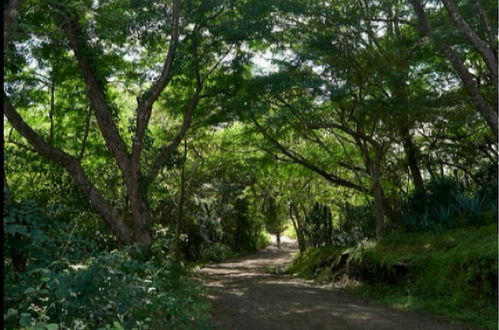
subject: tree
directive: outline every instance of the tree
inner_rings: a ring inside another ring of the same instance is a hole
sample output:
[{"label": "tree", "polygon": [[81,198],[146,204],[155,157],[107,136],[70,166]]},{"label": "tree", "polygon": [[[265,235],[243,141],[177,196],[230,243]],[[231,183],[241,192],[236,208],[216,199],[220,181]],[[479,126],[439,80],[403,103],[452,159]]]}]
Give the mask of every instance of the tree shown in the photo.
[{"label": "tree", "polygon": [[[222,66],[226,72],[238,74],[238,68],[245,62],[242,41],[257,33],[258,29],[248,29],[240,23],[249,18],[256,19],[265,17],[265,5],[262,12],[247,13],[244,9],[251,4],[238,4],[233,2],[211,1],[201,2],[199,6],[174,0],[171,6],[150,2],[138,4],[134,2],[118,1],[111,3],[69,3],[49,2],[45,4],[34,1],[30,4],[42,10],[45,26],[55,27],[64,34],[65,51],[71,50],[74,56],[69,59],[77,62],[85,88],[85,93],[105,143],[121,175],[132,221],[131,227],[110,200],[106,198],[84,168],[80,155],[76,156],[50,143],[23,118],[11,99],[16,99],[16,74],[7,84],[7,91],[4,95],[4,111],[9,122],[31,145],[41,155],[65,168],[86,197],[123,244],[135,242],[148,246],[152,242],[151,225],[152,221],[147,199],[149,188],[190,128],[196,108],[208,99],[220,94],[221,90],[212,79]],[[183,116],[182,123],[170,137],[170,141],[158,147],[153,159],[146,162],[150,166],[145,166],[144,153],[150,133],[150,120],[167,93],[177,98],[174,106]],[[131,90],[134,84],[139,86],[138,93],[136,88],[137,105],[133,114],[131,143],[127,144],[117,116],[120,110],[112,96],[112,87],[110,81],[113,77],[123,77]],[[19,1],[9,3],[4,29],[4,45],[9,45],[13,35],[13,23],[21,5]],[[22,36],[29,49],[30,43],[25,36],[31,30],[43,37],[43,27],[33,28],[29,26],[33,13],[28,11],[18,26],[17,35]],[[139,55],[138,68],[124,64],[123,55],[132,55],[127,49],[131,44],[150,49],[149,53]],[[137,69],[146,68],[158,57],[163,57],[160,72],[145,71],[141,78]],[[240,10],[244,11],[240,21],[235,21],[227,13]],[[19,56],[13,40],[14,49],[6,53],[8,62],[11,56]],[[178,95],[172,85],[180,87],[184,95]],[[226,28],[229,23],[239,28],[230,30]],[[166,55],[160,55],[165,49],[168,42]],[[32,53],[27,56],[33,58],[38,55]],[[155,37],[152,43],[150,37],[151,32]],[[168,18],[165,23],[164,11]],[[147,26],[155,26],[151,31]]]},{"label": "tree", "polygon": [[[277,47],[272,48],[282,57],[282,49],[291,50],[285,60],[278,60],[279,71],[254,78],[247,88],[249,96],[242,102],[249,110],[246,118],[272,145],[265,149],[279,161],[296,163],[314,172],[333,184],[374,198],[377,217],[377,234],[382,233],[386,215],[393,224],[397,221],[396,206],[401,198],[400,193],[406,194],[412,186],[403,183],[408,173],[414,187],[423,188],[424,179],[432,175],[430,169],[426,172],[422,171],[423,159],[428,156],[423,153],[423,136],[445,118],[450,127],[459,121],[471,129],[477,121],[469,115],[466,97],[461,95],[459,85],[449,77],[450,70],[444,65],[439,64],[432,54],[430,46],[420,41],[416,33],[417,24],[411,21],[410,7],[399,1],[386,0],[376,4],[366,1],[348,3],[316,1],[308,2],[300,12],[283,10],[278,17],[279,34]],[[323,6],[326,2],[332,9],[324,13]],[[439,79],[432,78],[429,72],[438,73]],[[451,118],[447,117],[451,108],[455,113]],[[456,141],[455,146],[460,148],[465,145]],[[433,158],[433,163],[439,163],[439,159]],[[456,164],[447,162],[444,167]]]},{"label": "tree", "polygon": [[480,89],[480,82],[471,72],[466,66],[460,54],[447,42],[443,36],[435,32],[430,23],[423,5],[420,0],[410,0],[418,19],[420,29],[423,34],[431,39],[437,47],[445,56],[452,66],[459,77],[466,90],[472,98],[478,110],[486,121],[495,137],[497,138],[498,134],[497,103],[498,74],[497,57],[497,30],[491,28],[487,14],[482,8],[479,0],[473,2],[478,12],[482,22],[486,27],[488,43],[481,39],[465,20],[460,13],[458,8],[453,0],[442,0],[443,3],[452,20],[460,31],[479,53],[486,65],[488,70],[488,76],[494,88],[492,94],[493,101],[487,100],[487,98]]}]

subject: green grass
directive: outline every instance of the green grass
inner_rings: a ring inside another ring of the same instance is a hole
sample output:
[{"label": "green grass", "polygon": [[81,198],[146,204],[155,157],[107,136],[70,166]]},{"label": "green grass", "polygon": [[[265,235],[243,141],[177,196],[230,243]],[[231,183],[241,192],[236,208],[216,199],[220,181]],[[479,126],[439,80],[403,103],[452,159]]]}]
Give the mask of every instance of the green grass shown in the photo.
[{"label": "green grass", "polygon": [[[323,280],[328,279],[333,281],[345,275],[360,280],[362,285],[347,287],[350,291],[378,299],[392,306],[425,311],[445,316],[457,322],[483,328],[497,329],[497,225],[493,224],[476,228],[462,228],[439,233],[400,233],[388,235],[378,242],[372,242],[354,247],[326,247],[318,249],[310,249],[296,257],[289,271],[300,276],[317,278]],[[341,255],[348,252],[348,260],[339,264]]]}]

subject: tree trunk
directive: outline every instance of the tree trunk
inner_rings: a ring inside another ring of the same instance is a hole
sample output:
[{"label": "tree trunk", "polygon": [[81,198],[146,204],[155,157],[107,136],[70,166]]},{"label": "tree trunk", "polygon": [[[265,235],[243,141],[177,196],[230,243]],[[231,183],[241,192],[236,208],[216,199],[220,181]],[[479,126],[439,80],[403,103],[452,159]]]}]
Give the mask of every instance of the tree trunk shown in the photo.
[{"label": "tree trunk", "polygon": [[133,235],[133,240],[141,245],[147,246],[152,244],[151,219],[150,215],[150,211],[147,204],[146,205],[145,197],[138,185],[131,194],[129,191],[129,195],[130,207],[132,212],[134,232]]},{"label": "tree trunk", "polygon": [[[381,184],[381,164],[384,154],[384,148],[382,144],[372,139],[368,142],[372,149],[374,155],[371,155],[367,142],[361,139],[359,135],[355,137],[356,143],[361,152],[363,158],[371,180],[371,194],[373,195],[375,204],[376,229],[376,239],[380,238],[385,226],[385,203],[388,203],[384,197],[384,193]],[[359,127],[358,130],[360,131],[363,129]]]},{"label": "tree trunk", "polygon": [[424,189],[424,184],[421,173],[418,163],[417,154],[417,148],[414,144],[408,128],[405,126],[401,128],[402,141],[407,160],[408,166],[410,170],[414,185],[416,189]]},{"label": "tree trunk", "polygon": [[133,242],[132,233],[114,207],[105,199],[97,188],[90,182],[83,169],[79,160],[61,150],[54,147],[45,141],[29,126],[24,121],[17,111],[8,101],[4,94],[4,113],[11,124],[35,149],[38,153],[66,169],[80,190],[87,198],[92,205],[112,230],[117,237],[119,241],[125,244],[129,244]]},{"label": "tree trunk", "polygon": [[435,44],[450,62],[463,84],[465,89],[472,97],[477,108],[489,126],[496,139],[498,136],[498,115],[496,111],[497,104],[493,106],[487,102],[487,101],[480,91],[472,74],[468,70],[459,56],[445,40],[434,33],[429,23],[423,6],[419,0],[409,0],[417,15],[420,28],[423,34],[431,38]]},{"label": "tree trunk", "polygon": [[484,61],[488,68],[491,80],[497,90],[498,84],[498,70],[497,59],[495,56],[493,49],[488,46],[486,42],[483,41],[467,23],[463,18],[459,12],[459,10],[453,0],[442,0],[450,16],[458,28],[465,36],[471,44],[473,44],[480,54],[481,54]]},{"label": "tree trunk", "polygon": [[384,229],[385,223],[385,212],[383,202],[383,194],[382,187],[380,181],[380,170],[379,165],[380,165],[378,161],[373,161],[371,165],[369,170],[372,181],[372,188],[374,196],[375,203],[376,225],[376,236],[379,240]]},{"label": "tree trunk", "polygon": [[180,194],[178,204],[178,211],[175,224],[175,234],[174,239],[175,259],[180,261],[182,256],[180,248],[180,235],[181,225],[183,214],[183,207],[185,196],[185,163],[187,155],[187,142],[188,141],[184,140],[184,148],[183,161],[181,169],[180,178],[181,182],[180,183]]},{"label": "tree trunk", "polygon": [[291,220],[297,236],[297,240],[300,252],[304,252],[306,249],[305,239],[304,236],[299,219],[298,211],[297,211],[296,207],[292,201],[289,206],[290,210],[289,211]]},{"label": "tree trunk", "polygon": [[140,172],[139,162],[131,162],[130,167],[128,172],[124,173],[124,180],[132,214],[133,230],[133,240],[141,245],[146,246],[150,245],[152,243],[151,220],[150,211],[146,201],[145,185],[142,183],[143,179]]},{"label": "tree trunk", "polygon": [[[11,124],[33,147],[35,151],[67,170],[78,187],[121,242],[125,244],[137,242],[143,245],[152,244],[151,215],[147,202],[145,177],[148,184],[154,179],[162,168],[165,160],[182,140],[191,125],[193,113],[201,97],[203,82],[200,78],[199,60],[196,56],[196,89],[186,109],[181,129],[170,144],[163,146],[153,166],[152,174],[143,177],[140,166],[141,152],[143,148],[142,142],[150,119],[153,105],[173,77],[173,63],[179,37],[180,0],[173,0],[172,9],[172,30],[168,50],[161,74],[139,101],[136,113],[136,132],[130,154],[113,115],[113,105],[106,95],[106,79],[97,74],[95,62],[97,53],[80,23],[79,14],[69,6],[55,2],[48,3],[56,21],[68,40],[80,69],[85,85],[86,94],[104,141],[122,174],[132,214],[133,232],[128,226],[112,204],[107,200],[86,175],[81,164],[89,128],[90,113],[89,113],[81,150],[77,158],[53,146],[50,142],[54,136],[53,120],[55,81],[52,81],[49,118],[51,123],[49,143],[27,124],[7,99],[4,92],[4,113]],[[9,43],[13,28],[23,0],[10,0],[4,14],[4,53]]]}]

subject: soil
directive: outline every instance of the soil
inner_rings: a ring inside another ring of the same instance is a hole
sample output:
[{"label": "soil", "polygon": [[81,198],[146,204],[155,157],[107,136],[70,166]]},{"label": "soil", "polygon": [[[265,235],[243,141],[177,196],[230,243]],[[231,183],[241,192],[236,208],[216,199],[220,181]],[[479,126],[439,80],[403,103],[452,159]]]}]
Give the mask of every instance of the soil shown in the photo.
[{"label": "soil", "polygon": [[450,329],[468,329],[462,326],[455,325],[444,319],[416,312],[391,308],[373,300],[353,295],[338,288],[322,285],[288,275],[279,274],[291,261],[292,257],[297,251],[296,242],[286,237],[281,237],[281,247],[277,249],[275,242],[263,250],[237,259],[207,266],[199,270],[199,276],[203,284],[209,288],[208,298],[213,302],[212,315],[215,329],[236,330],[304,329],[401,329],[405,330]]}]

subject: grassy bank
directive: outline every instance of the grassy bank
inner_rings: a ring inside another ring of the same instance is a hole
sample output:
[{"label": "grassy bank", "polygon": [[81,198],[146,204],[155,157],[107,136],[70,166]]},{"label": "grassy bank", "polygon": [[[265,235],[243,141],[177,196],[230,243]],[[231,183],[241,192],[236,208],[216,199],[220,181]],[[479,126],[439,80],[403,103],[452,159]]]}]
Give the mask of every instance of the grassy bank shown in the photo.
[{"label": "grassy bank", "polygon": [[[377,242],[368,242],[352,247],[325,247],[317,249],[309,249],[295,258],[288,272],[304,277],[330,281],[350,280],[345,288],[349,291],[378,299],[392,306],[425,311],[445,316],[457,322],[483,328],[497,329],[497,224],[474,228],[462,228],[439,233],[410,233],[388,236]],[[356,285],[351,280],[361,281]]]}]

